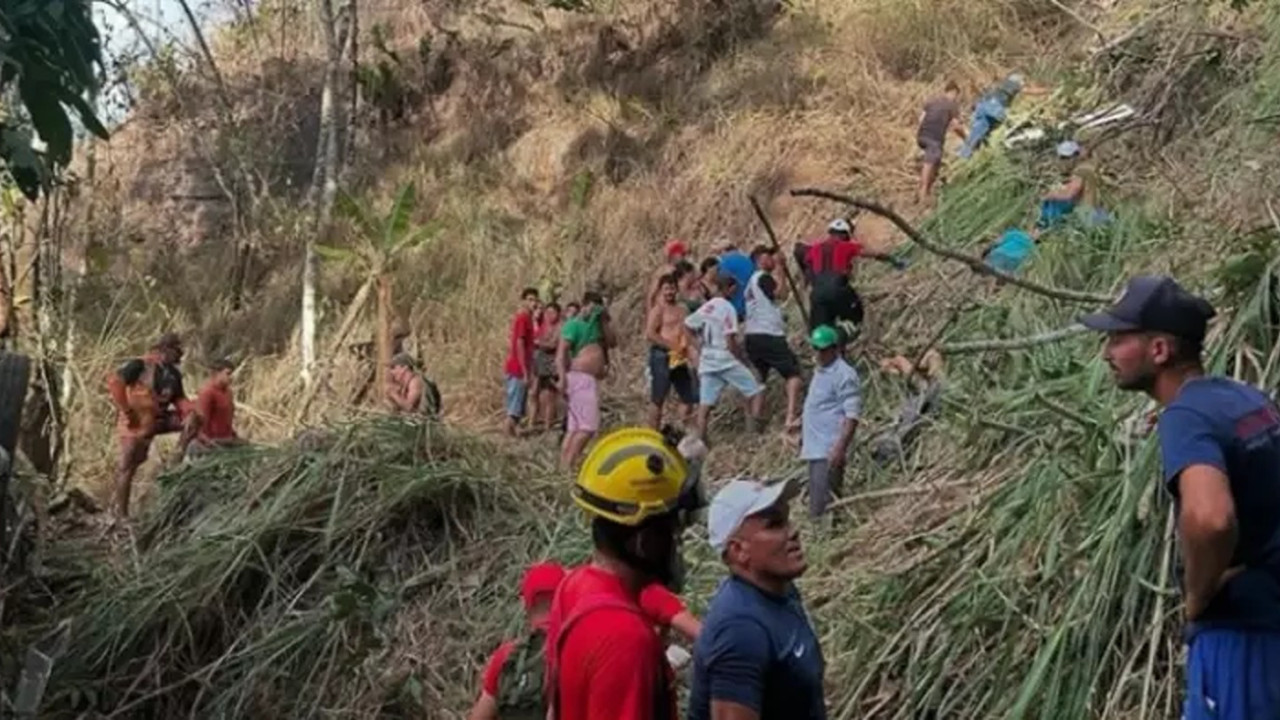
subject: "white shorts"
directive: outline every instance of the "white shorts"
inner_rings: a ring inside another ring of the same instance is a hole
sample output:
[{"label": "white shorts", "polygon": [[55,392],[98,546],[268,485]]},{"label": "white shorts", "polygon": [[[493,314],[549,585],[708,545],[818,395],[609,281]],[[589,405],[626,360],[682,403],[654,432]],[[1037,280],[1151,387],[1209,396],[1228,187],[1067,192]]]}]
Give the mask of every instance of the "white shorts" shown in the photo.
[{"label": "white shorts", "polygon": [[733,387],[746,397],[750,398],[760,393],[763,389],[752,372],[740,362],[734,362],[734,364],[723,369],[709,372],[701,371],[699,375],[700,383],[699,396],[701,405],[714,406],[721,392],[726,385]]}]

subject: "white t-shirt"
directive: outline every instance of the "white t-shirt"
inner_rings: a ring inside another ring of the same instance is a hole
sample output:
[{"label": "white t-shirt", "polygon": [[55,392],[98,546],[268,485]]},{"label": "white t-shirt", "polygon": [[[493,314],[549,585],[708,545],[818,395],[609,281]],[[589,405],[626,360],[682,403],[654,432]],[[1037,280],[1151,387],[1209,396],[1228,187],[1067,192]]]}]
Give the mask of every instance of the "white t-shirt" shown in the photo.
[{"label": "white t-shirt", "polygon": [[763,271],[757,271],[752,276],[745,290],[746,317],[744,328],[746,335],[756,335],[785,336],[785,322],[781,311],[777,304],[767,296],[760,286],[760,279],[768,274]]},{"label": "white t-shirt", "polygon": [[705,303],[694,313],[685,318],[685,326],[699,335],[700,343],[700,353],[699,370],[705,372],[715,372],[729,368],[738,362],[736,358],[729,349],[729,336],[739,334],[739,329],[736,311],[728,300],[721,297],[715,297]]}]

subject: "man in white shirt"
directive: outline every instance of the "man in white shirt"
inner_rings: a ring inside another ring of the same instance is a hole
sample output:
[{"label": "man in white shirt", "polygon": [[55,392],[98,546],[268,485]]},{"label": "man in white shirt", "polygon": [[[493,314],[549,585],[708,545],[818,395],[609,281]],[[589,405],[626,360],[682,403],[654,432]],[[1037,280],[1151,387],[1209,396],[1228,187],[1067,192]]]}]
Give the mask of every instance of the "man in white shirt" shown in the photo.
[{"label": "man in white shirt", "polygon": [[749,432],[754,432],[758,425],[763,403],[763,389],[743,360],[745,352],[736,310],[728,299],[734,295],[737,282],[731,274],[719,274],[716,280],[717,295],[704,304],[684,321],[698,345],[699,398],[700,402],[697,417],[697,434],[706,442],[709,415],[725,385],[731,385],[749,399],[747,428]]},{"label": "man in white shirt", "polygon": [[803,386],[798,359],[787,343],[785,320],[779,305],[787,299],[788,293],[785,283],[778,277],[784,270],[785,259],[768,246],[760,245],[752,250],[751,257],[757,268],[748,283],[745,294],[746,314],[745,327],[745,347],[747,358],[755,368],[762,383],[767,383],[770,370],[775,370],[785,381],[787,399],[786,428],[789,433],[800,429],[798,409],[800,392]]},{"label": "man in white shirt", "polygon": [[810,339],[817,361],[804,404],[801,453],[799,457],[807,463],[809,484],[809,509],[811,517],[818,517],[825,513],[833,497],[842,487],[849,448],[859,421],[861,409],[860,379],[856,371],[841,357],[838,332],[830,326],[822,325],[814,328]]}]

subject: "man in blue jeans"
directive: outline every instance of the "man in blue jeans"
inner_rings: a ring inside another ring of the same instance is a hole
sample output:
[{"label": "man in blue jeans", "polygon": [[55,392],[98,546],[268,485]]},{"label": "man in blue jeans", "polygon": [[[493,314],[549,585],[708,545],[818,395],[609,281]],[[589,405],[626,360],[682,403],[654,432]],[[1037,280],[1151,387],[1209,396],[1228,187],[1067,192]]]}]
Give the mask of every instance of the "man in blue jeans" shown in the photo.
[{"label": "man in blue jeans", "polygon": [[687,716],[689,720],[826,720],[823,692],[824,658],[818,641],[793,582],[807,567],[797,528],[790,522],[789,501],[797,493],[794,484],[782,482],[771,484],[740,478],[727,484],[713,499],[708,510],[708,537],[714,551],[719,553],[731,572],[716,591],[694,649],[693,678]]},{"label": "man in blue jeans", "polygon": [[1132,278],[1120,299],[1110,309],[1081,317],[1082,325],[1106,333],[1105,355],[1119,388],[1145,392],[1163,407],[1158,426],[1165,488],[1173,498],[1179,537],[1180,561],[1178,571],[1184,595],[1188,650],[1185,720],[1270,720],[1280,717],[1280,412],[1268,396],[1253,387],[1227,378],[1205,376],[1201,357],[1207,322],[1215,313],[1208,302],[1187,292],[1169,277],[1143,276]]},{"label": "man in blue jeans", "polygon": [[[981,96],[975,105],[971,119],[971,125],[965,141],[959,150],[958,155],[963,158],[969,158],[985,141],[990,132],[1005,121],[1008,109],[1017,95],[1024,91],[1025,79],[1021,74],[1013,73]],[[1037,87],[1034,92],[1041,92]]]}]

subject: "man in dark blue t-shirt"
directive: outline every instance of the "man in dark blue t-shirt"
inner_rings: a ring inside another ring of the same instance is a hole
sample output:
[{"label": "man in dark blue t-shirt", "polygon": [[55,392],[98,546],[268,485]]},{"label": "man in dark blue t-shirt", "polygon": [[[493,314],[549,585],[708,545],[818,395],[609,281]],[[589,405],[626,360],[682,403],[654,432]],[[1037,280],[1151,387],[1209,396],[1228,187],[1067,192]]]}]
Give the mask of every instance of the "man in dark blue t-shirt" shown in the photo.
[{"label": "man in dark blue t-shirt", "polygon": [[796,529],[790,522],[788,503],[797,490],[792,483],[767,484],[750,480],[735,480],[726,485],[712,501],[708,514],[709,540],[732,572],[716,591],[694,650],[693,679],[687,718],[693,720],[826,720],[823,694],[824,661],[820,647],[792,581],[803,573],[807,566]]},{"label": "man in dark blue t-shirt", "polygon": [[1189,646],[1185,720],[1272,720],[1280,717],[1280,412],[1267,396],[1251,386],[1230,379],[1205,376],[1201,356],[1207,322],[1215,314],[1208,302],[1187,292],[1169,277],[1133,277],[1120,299],[1110,309],[1080,318],[1087,327],[1107,333],[1105,355],[1120,388],[1145,392],[1164,407],[1158,425],[1165,486],[1174,501],[1180,545],[1180,568]]}]

